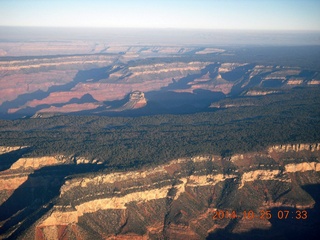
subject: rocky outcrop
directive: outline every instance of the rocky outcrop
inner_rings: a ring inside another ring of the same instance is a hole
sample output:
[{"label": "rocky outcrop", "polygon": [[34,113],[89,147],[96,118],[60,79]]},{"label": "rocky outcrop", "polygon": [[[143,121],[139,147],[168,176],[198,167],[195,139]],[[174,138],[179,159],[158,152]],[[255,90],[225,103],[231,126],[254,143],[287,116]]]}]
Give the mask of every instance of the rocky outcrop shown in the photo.
[{"label": "rocky outcrop", "polygon": [[251,90],[247,91],[245,95],[248,96],[263,96],[267,95],[272,94],[280,93],[280,91],[273,91],[275,90],[269,91],[260,91],[254,90]]},{"label": "rocky outcrop", "polygon": [[29,170],[27,169],[36,170],[42,168],[40,167],[55,165],[62,164],[66,163],[67,159],[62,155],[59,155],[55,156],[50,156],[31,158],[21,158],[12,165],[10,169],[13,170],[20,169]]},{"label": "rocky outcrop", "polygon": [[285,165],[285,171],[289,173],[301,172],[312,171],[319,172],[320,170],[320,163],[318,162],[302,162],[304,163],[290,164]]},{"label": "rocky outcrop", "polygon": [[269,153],[276,152],[281,152],[279,153],[286,152],[292,152],[309,151],[313,152],[315,151],[319,151],[320,149],[320,143],[316,143],[312,144],[289,144],[279,145],[275,145],[269,148],[268,151]]},{"label": "rocky outcrop", "polygon": [[1,188],[0,191],[6,190],[10,190],[11,191],[15,190],[24,183],[28,179],[28,175],[22,176],[24,175],[20,174],[19,175],[1,176],[0,177],[0,184]]},{"label": "rocky outcrop", "polygon": [[290,85],[299,85],[303,84],[304,80],[302,79],[291,79],[287,81],[287,84]]},{"label": "rocky outcrop", "polygon": [[275,71],[267,75],[264,79],[267,80],[271,80],[275,79],[280,80],[285,80],[289,78],[289,76],[297,76],[299,75],[301,71],[300,69],[290,68],[284,68]]},{"label": "rocky outcrop", "polygon": [[245,184],[245,182],[250,182],[259,180],[264,181],[280,181],[289,182],[291,181],[288,176],[282,174],[280,170],[257,170],[253,171],[246,172],[242,175],[241,180],[241,184],[239,187],[240,190]]},{"label": "rocky outcrop", "polygon": [[240,107],[253,106],[256,104],[248,102],[246,103],[212,103],[210,106],[210,108],[227,108]]},{"label": "rocky outcrop", "polygon": [[0,146],[0,155],[3,154],[18,150],[23,149],[28,147],[26,146]]},{"label": "rocky outcrop", "polygon": [[134,109],[144,107],[147,103],[147,99],[145,97],[144,93],[139,91],[136,91],[130,94],[130,100],[128,101],[133,102],[133,104],[132,108]]},{"label": "rocky outcrop", "polygon": [[308,82],[308,85],[320,85],[320,80],[312,80]]},{"label": "rocky outcrop", "polygon": [[52,212],[49,217],[42,222],[39,226],[40,228],[44,227],[57,226],[62,225],[66,225],[73,224],[78,222],[78,217],[77,212]]},{"label": "rocky outcrop", "polygon": [[56,107],[52,106],[41,110],[40,113],[69,113],[82,111],[89,110],[97,109],[98,107],[102,106],[102,104],[96,103],[84,103],[82,104],[67,104],[61,107]]},{"label": "rocky outcrop", "polygon": [[[238,67],[243,66],[247,65],[246,64],[240,63],[222,63],[221,66],[218,71],[220,73],[224,73],[229,72],[233,70]],[[221,79],[221,76],[220,77]]]},{"label": "rocky outcrop", "polygon": [[36,59],[29,60],[11,61],[5,61],[1,62],[0,67],[0,71],[13,71],[29,69],[34,69],[46,67],[55,67],[72,66],[84,64],[99,64],[104,65],[110,63],[111,63],[110,59],[110,57],[103,56],[105,57],[99,56],[101,57],[90,56],[82,57],[84,56],[78,57],[75,56],[71,57],[61,57],[52,59],[48,58]]},{"label": "rocky outcrop", "polygon": [[[163,63],[148,65],[142,65],[133,67],[129,67],[126,71],[126,69],[120,70],[123,72],[124,76],[128,76],[125,81],[128,82],[128,81],[132,82],[138,80],[135,78],[140,77],[142,77],[150,75],[151,76],[155,76],[156,78],[161,77],[161,74],[166,74],[166,77],[174,77],[178,74],[179,75],[186,76],[189,72],[189,74],[198,72],[203,68],[209,64],[211,63],[209,62],[192,62],[186,63],[180,62],[177,62],[173,63]],[[130,75],[127,74],[130,73]],[[112,79],[112,74],[111,77]]]},{"label": "rocky outcrop", "polygon": [[144,93],[140,91],[135,91],[131,93],[130,93],[129,97],[129,101],[122,106],[116,109],[111,109],[111,111],[120,111],[131,110],[145,107],[147,104],[147,100],[145,97]]},{"label": "rocky outcrop", "polygon": [[214,48],[206,48],[200,51],[197,51],[196,54],[205,54],[220,53],[225,52],[225,51],[224,49]]}]

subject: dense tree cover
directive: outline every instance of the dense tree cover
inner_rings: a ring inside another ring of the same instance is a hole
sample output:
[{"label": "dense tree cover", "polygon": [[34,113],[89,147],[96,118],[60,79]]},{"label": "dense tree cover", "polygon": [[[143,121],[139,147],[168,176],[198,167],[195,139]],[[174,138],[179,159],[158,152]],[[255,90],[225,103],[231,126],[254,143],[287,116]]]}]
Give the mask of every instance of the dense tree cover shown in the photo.
[{"label": "dense tree cover", "polygon": [[[102,160],[107,166],[129,167],[152,163],[159,163],[179,157],[190,156],[197,154],[220,154],[225,156],[238,152],[244,152],[258,150],[273,144],[304,142],[320,142],[320,88],[314,88],[297,88],[284,93],[251,98],[247,98],[246,102],[251,99],[255,106],[221,109],[216,111],[185,115],[162,115],[138,117],[109,117],[87,116],[56,116],[48,118],[8,120],[0,120],[0,145],[25,145],[32,146],[33,150],[30,154],[34,156],[40,156],[60,153],[70,155],[85,156],[92,159],[96,158]],[[243,102],[243,97],[238,100]],[[231,101],[237,102],[237,98]]]}]

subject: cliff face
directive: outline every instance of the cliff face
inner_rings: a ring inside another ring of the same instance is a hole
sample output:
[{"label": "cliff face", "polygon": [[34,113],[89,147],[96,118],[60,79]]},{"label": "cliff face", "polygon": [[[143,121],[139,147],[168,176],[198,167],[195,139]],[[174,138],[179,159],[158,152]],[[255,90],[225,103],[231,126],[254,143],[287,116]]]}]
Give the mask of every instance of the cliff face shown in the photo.
[{"label": "cliff face", "polygon": [[13,164],[12,165],[10,169],[14,170],[22,168],[22,169],[27,170],[29,169],[36,170],[40,168],[45,166],[49,166],[53,165],[62,164],[66,162],[66,161],[65,157],[61,155],[56,155],[58,156],[49,156],[34,158],[21,158],[16,162]]},{"label": "cliff face", "polygon": [[[269,210],[275,207],[291,207],[297,209],[313,209],[318,202],[301,187],[310,184],[320,184],[320,178],[320,144],[274,145],[264,151],[236,155],[226,158],[211,155],[199,156],[174,160],[164,165],[126,172],[101,172],[85,174],[70,178],[57,178],[63,168],[55,168],[55,174],[32,174],[34,185],[30,184],[30,176],[22,176],[22,172],[18,173],[22,168],[34,171],[45,165],[45,158],[22,160],[18,160],[20,168],[13,167],[1,173],[0,180],[1,191],[5,191],[14,179],[21,182],[25,181],[29,183],[22,185],[17,184],[9,189],[17,189],[0,207],[0,211],[12,201],[15,193],[25,188],[38,190],[42,187],[51,188],[59,186],[56,196],[38,205],[43,209],[48,209],[31,224],[23,234],[26,238],[35,239],[58,239],[63,238],[86,239],[203,239],[227,227],[232,234],[239,234],[247,232],[253,229],[270,229],[274,225],[270,219],[261,218],[253,220],[248,220],[240,214],[245,210],[252,210],[258,215],[260,210]],[[13,221],[13,214],[1,219],[1,236],[15,236],[15,230],[9,229],[5,224]],[[57,164],[68,166],[74,165],[77,161],[70,161],[61,156],[53,158],[46,158],[48,165]],[[239,217],[235,219],[225,218],[215,219],[216,210],[238,211]],[[88,168],[99,164],[86,161],[82,159],[80,162]],[[41,195],[36,195],[34,201],[41,201]],[[15,212],[15,217],[19,216],[19,212]],[[41,179],[42,183],[34,184]],[[17,223],[16,230],[20,228]],[[29,216],[25,216],[25,222]]]},{"label": "cliff face", "polygon": [[0,155],[2,154],[9,153],[13,151],[14,151],[26,148],[26,146],[0,146]]},{"label": "cliff face", "polygon": [[118,108],[114,109],[109,109],[112,111],[120,111],[131,110],[145,107],[147,104],[147,100],[145,97],[144,93],[139,91],[133,91],[129,96],[129,100],[122,106]]}]

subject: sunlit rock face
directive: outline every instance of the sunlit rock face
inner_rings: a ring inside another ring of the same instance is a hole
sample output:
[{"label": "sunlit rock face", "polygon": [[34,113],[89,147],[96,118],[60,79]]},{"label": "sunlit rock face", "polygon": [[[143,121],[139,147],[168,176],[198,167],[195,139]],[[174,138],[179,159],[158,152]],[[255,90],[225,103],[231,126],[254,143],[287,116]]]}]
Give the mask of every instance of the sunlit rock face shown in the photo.
[{"label": "sunlit rock face", "polygon": [[145,97],[144,93],[140,91],[133,91],[133,92],[129,94],[129,99],[125,104],[120,107],[112,109],[109,110],[112,111],[121,111],[132,110],[142,108],[146,106],[147,104],[147,100]]},{"label": "sunlit rock face", "polygon": [[[236,154],[227,158],[214,155],[205,155],[173,160],[166,164],[123,172],[110,172],[106,170],[65,177],[64,171],[71,175],[64,167],[81,166],[91,167],[99,166],[99,162],[77,157],[53,156],[17,160],[9,169],[2,171],[0,176],[2,203],[0,211],[12,213],[1,218],[1,237],[22,236],[31,239],[58,239],[62,238],[93,239],[204,239],[218,231],[232,225],[232,233],[241,234],[256,229],[272,229],[272,222],[267,219],[249,220],[239,215],[236,221],[228,218],[214,219],[217,210],[236,211],[240,213],[244,210],[251,210],[258,214],[262,210],[267,210],[276,207],[292,207],[298,209],[313,209],[316,203],[314,198],[301,187],[307,185],[320,183],[320,165],[319,161],[320,151],[318,143],[311,144],[292,144],[271,146],[264,151]],[[15,211],[5,210],[3,206],[12,207],[22,197],[22,193],[26,199],[32,198],[32,207],[20,208],[30,212],[30,217],[19,213],[19,207]],[[19,222],[28,219],[32,222],[25,230],[20,232]],[[47,199],[41,192],[45,188],[55,192]],[[5,224],[11,222],[15,224],[16,230],[11,231]],[[30,191],[38,192],[31,197]],[[139,100],[142,94],[135,93]],[[10,151],[9,147],[2,151]]]},{"label": "sunlit rock face", "polygon": [[309,82],[308,81],[308,85],[320,85],[320,80],[313,80]]},{"label": "sunlit rock face", "polygon": [[56,155],[58,156],[49,156],[33,158],[21,158],[16,162],[13,164],[12,165],[10,169],[14,170],[22,168],[24,170],[33,169],[31,170],[36,170],[40,168],[45,166],[49,166],[53,165],[62,164],[66,162],[66,159],[62,156]]},{"label": "sunlit rock face", "polygon": [[130,102],[133,102],[133,104],[132,108],[134,109],[144,107],[147,103],[147,101],[143,92],[137,91],[136,91],[130,94]]},{"label": "sunlit rock face", "polygon": [[14,151],[26,148],[28,146],[0,146],[0,155],[2,154],[9,153],[13,151]]},{"label": "sunlit rock face", "polygon": [[266,95],[271,94],[279,93],[279,91],[261,91],[252,90],[248,91],[245,95],[248,96],[262,96]]}]

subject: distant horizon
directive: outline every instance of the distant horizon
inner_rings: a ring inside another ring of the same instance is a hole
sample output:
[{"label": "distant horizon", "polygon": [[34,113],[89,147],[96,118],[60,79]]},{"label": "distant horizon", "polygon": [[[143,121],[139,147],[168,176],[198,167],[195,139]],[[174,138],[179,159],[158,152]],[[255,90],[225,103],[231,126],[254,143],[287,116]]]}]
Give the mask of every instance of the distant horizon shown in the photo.
[{"label": "distant horizon", "polygon": [[317,13],[320,8],[320,1],[316,0],[206,0],[119,0],[115,1],[109,0],[57,0],[53,1],[45,0],[2,0],[0,3],[0,26],[43,27],[77,27],[100,28],[112,28],[173,29],[198,29],[211,30],[232,29],[237,30],[298,31],[302,30],[313,31],[320,31],[320,15]]},{"label": "distant horizon", "polygon": [[225,28],[227,29],[219,28],[199,28],[165,27],[160,27],[156,28],[150,27],[110,27],[108,26],[104,27],[98,26],[94,27],[80,26],[28,26],[16,25],[12,26],[4,25],[0,25],[0,28],[27,28],[32,29],[30,28],[39,29],[70,29],[79,30],[83,29],[85,30],[89,29],[94,30],[169,30],[190,31],[213,32],[272,32],[276,33],[287,32],[294,32],[298,33],[309,32],[320,33],[320,29],[311,30],[305,29],[297,29],[299,30],[291,29],[237,29],[233,29]]},{"label": "distant horizon", "polygon": [[258,30],[204,29],[191,29],[155,28],[123,28],[99,27],[95,28],[83,27],[65,27],[15,26],[0,26],[0,41],[4,42],[9,41],[79,41],[77,40],[104,42],[110,44],[141,45],[212,45],[210,46],[246,45],[320,45],[320,31],[296,30]]}]

